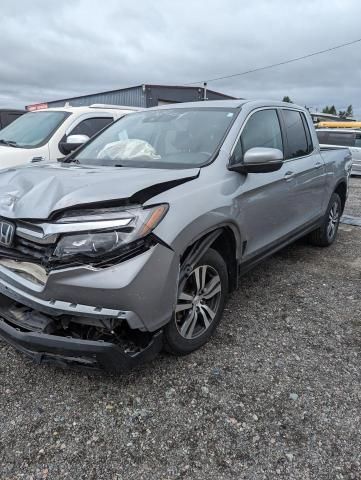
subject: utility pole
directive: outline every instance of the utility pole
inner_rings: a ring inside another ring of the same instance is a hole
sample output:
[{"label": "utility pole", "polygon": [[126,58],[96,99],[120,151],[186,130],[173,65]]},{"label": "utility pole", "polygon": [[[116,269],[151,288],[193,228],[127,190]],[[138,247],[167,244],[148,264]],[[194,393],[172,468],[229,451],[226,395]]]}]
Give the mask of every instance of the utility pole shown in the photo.
[{"label": "utility pole", "polygon": [[206,101],[207,99],[207,82],[204,82],[203,85],[204,89],[203,87],[203,101]]}]

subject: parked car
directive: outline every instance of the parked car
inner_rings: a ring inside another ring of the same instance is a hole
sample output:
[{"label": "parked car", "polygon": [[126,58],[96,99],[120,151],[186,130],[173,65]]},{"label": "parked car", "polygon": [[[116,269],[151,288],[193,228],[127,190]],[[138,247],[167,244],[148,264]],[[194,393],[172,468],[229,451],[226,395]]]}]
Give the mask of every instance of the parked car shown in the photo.
[{"label": "parked car", "polygon": [[161,348],[178,355],[188,354],[206,343],[220,322],[228,293],[236,288],[241,275],[266,257],[306,234],[314,246],[327,247],[334,242],[347,196],[351,163],[349,149],[320,149],[311,118],[306,110],[295,105],[275,102],[230,100],[171,105],[128,115],[110,126],[59,164],[45,164],[6,170],[0,174],[0,313],[0,337],[37,361],[120,370],[153,357]]},{"label": "parked car", "polygon": [[316,131],[319,142],[322,146],[338,148],[349,148],[352,155],[352,168],[351,175],[361,175],[361,130],[353,129],[317,129]]},{"label": "parked car", "polygon": [[0,131],[0,169],[28,163],[43,161],[55,161],[65,156],[85,142],[103,128],[126,114],[140,109],[133,107],[98,105],[93,105],[89,107],[73,107],[51,108],[29,112],[22,116]]},{"label": "parked car", "polygon": [[0,111],[0,130],[11,124],[11,123],[25,113],[25,110],[15,109],[7,109],[1,108]]}]

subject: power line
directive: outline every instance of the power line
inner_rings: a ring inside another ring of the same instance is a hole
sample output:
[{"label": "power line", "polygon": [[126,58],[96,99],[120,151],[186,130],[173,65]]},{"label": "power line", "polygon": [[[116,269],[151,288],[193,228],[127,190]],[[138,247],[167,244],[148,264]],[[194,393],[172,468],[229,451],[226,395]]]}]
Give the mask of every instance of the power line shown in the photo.
[{"label": "power line", "polygon": [[356,40],[342,44],[323,50],[312,53],[299,57],[291,59],[281,62],[253,69],[239,73],[214,78],[200,81],[192,82],[183,85],[190,85],[197,84],[205,82],[211,82],[225,79],[240,76],[259,71],[264,70],[283,65],[291,63],[311,57],[325,53],[351,45],[356,43],[361,42],[361,38]]}]

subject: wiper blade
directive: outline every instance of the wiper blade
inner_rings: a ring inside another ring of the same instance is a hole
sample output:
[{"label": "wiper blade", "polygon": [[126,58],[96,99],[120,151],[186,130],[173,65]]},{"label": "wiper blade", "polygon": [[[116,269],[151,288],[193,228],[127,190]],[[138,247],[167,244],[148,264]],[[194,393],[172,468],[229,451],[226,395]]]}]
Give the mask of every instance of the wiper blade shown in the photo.
[{"label": "wiper blade", "polygon": [[0,144],[2,144],[8,146],[14,147],[18,147],[17,143],[14,141],[2,139],[0,139]]},{"label": "wiper blade", "polygon": [[74,163],[78,164],[80,163],[76,158],[66,157],[61,157],[63,158],[58,158],[57,161],[61,163]]}]

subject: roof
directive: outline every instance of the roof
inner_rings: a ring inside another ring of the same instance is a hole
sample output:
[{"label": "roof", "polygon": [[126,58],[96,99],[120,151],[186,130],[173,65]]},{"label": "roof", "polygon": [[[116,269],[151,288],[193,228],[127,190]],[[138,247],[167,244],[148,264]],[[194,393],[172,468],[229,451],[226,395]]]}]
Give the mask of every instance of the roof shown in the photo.
[{"label": "roof", "polygon": [[213,107],[224,108],[237,108],[247,102],[243,100],[208,100],[206,101],[183,102],[179,103],[169,104],[158,106],[148,108],[147,110],[171,109],[178,108],[180,109],[185,108],[205,108],[210,107],[215,108]]},{"label": "roof", "polygon": [[[121,91],[129,90],[139,88],[170,88],[197,90],[204,88],[200,86],[170,85],[146,84],[140,84],[142,85],[137,85],[129,87],[122,88],[106,91],[87,94],[70,97],[61,99],[53,100],[49,101],[49,103],[54,102],[63,102],[70,101],[76,99],[94,96],[98,95],[102,95],[115,93]],[[237,98],[207,88],[207,91],[224,97],[229,99],[233,99]]]}]

